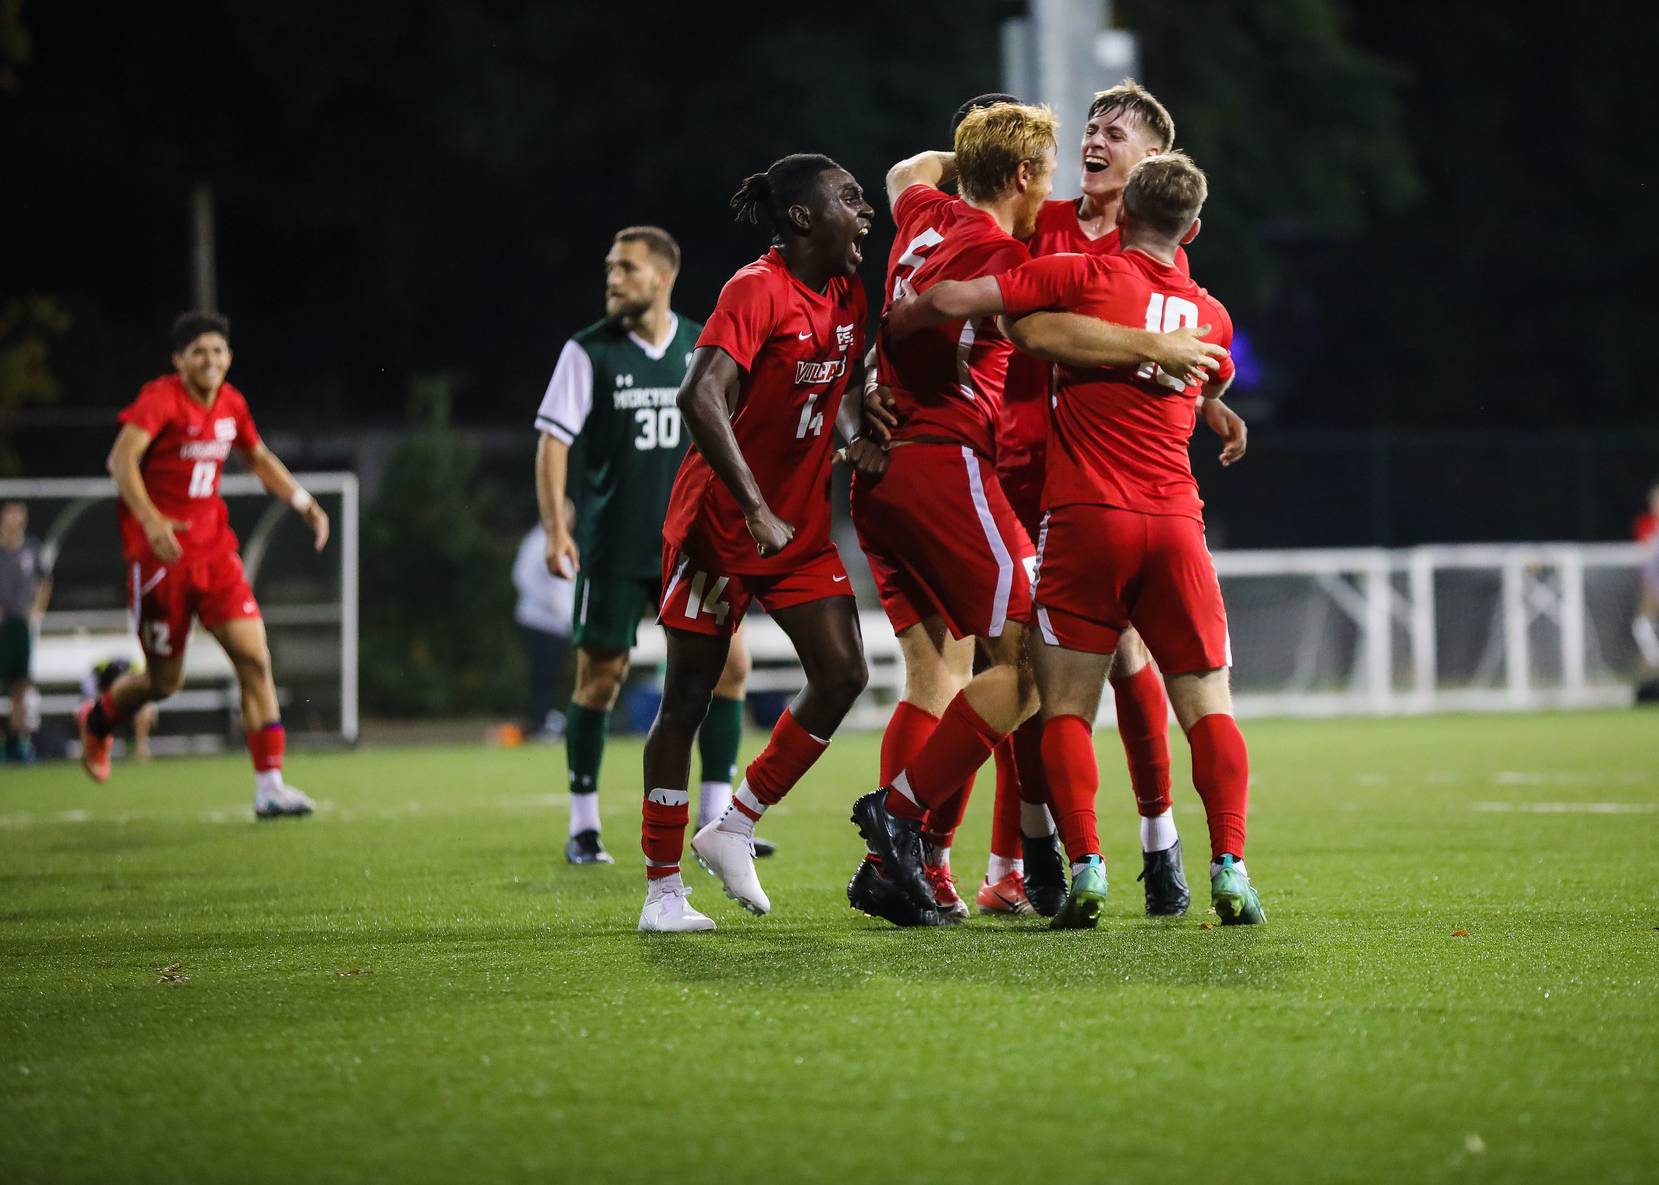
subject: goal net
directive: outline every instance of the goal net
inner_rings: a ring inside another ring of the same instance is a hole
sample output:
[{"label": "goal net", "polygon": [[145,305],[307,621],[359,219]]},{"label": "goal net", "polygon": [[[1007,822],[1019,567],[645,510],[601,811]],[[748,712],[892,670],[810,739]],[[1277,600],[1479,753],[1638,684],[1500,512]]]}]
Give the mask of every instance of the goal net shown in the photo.
[{"label": "goal net", "polygon": [[[246,568],[266,624],[283,720],[293,737],[354,742],[358,731],[357,671],[359,548],[357,479],[351,473],[303,473],[295,476],[331,516],[331,538],[324,552],[315,552],[310,528],[288,506],[271,498],[251,474],[225,474],[220,485]],[[113,659],[141,662],[117,527],[115,486],[109,479],[0,480],[0,500],[22,500],[29,509],[29,533],[41,540],[52,572],[54,590],[35,645],[34,675],[43,727],[72,733],[71,714],[83,695],[83,683],[97,664]],[[185,663],[185,688],[164,703],[153,746],[158,752],[212,749],[241,742],[240,705],[233,670],[215,640],[197,624],[192,628]]]}]

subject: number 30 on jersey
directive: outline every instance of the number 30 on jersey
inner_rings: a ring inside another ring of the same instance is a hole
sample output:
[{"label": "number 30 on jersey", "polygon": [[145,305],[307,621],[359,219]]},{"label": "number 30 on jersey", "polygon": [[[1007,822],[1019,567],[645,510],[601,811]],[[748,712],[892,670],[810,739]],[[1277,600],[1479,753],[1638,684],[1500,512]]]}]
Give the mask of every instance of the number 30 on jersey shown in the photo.
[{"label": "number 30 on jersey", "polygon": [[678,446],[681,435],[681,417],[677,407],[672,406],[653,409],[645,407],[634,412],[638,433],[632,442],[637,451],[661,448],[670,449]]}]

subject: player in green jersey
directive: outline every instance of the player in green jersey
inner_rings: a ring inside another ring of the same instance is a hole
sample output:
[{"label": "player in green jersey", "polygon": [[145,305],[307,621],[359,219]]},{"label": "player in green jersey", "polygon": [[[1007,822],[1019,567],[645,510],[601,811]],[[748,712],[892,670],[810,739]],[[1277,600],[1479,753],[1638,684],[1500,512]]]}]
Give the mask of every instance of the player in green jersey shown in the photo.
[{"label": "player in green jersey", "polygon": [[[669,302],[681,259],[677,242],[661,228],[634,225],[618,231],[606,257],[605,318],[575,334],[564,347],[535,420],[540,433],[535,479],[550,572],[577,580],[573,642],[577,651],[576,683],[567,717],[566,747],[571,805],[567,859],[576,864],[613,862],[599,841],[598,782],[609,717],[629,668],[629,657],[643,612],[658,608],[663,524],[669,492],[689,443],[675,400],[702,326],[673,314]],[[738,634],[699,735],[701,770],[699,821],[719,818],[729,803],[739,746],[749,657]],[[579,508],[574,526],[566,509],[567,484]]]}]

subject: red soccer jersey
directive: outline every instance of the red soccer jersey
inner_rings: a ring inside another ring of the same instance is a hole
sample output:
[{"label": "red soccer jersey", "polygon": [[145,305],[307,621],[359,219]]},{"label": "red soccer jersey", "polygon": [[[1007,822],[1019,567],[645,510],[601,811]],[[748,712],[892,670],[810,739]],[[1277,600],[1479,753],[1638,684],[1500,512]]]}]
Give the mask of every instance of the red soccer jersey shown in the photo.
[{"label": "red soccer jersey", "polygon": [[[998,427],[998,471],[1010,472],[1031,464],[1041,464],[1049,433],[1049,402],[1052,391],[1052,365],[1044,360],[1017,351],[1009,361],[1002,414]],[[1115,226],[1104,236],[1093,239],[1084,234],[1077,218],[1078,199],[1056,199],[1045,202],[1039,212],[1037,228],[1026,244],[1033,258],[1063,253],[1112,256],[1121,252],[1119,229]],[[1178,247],[1175,258],[1177,268],[1183,275],[1191,275],[1186,252]]]},{"label": "red soccer jersey", "polygon": [[[964,443],[987,458],[995,458],[996,429],[1012,345],[996,329],[995,317],[978,320],[948,322],[916,333],[895,344],[883,338],[879,345],[878,373],[894,394],[901,422],[894,439],[941,438]],[[924,291],[939,280],[968,280],[1006,271],[1030,258],[1024,246],[1003,231],[988,214],[930,186],[919,184],[907,188],[893,207],[898,230],[889,260],[885,309],[902,290]]]},{"label": "red soccer jersey", "polygon": [[[1177,390],[1161,372],[1115,368],[1080,370],[1059,366],[1043,500],[1044,509],[1071,504],[1101,504],[1147,514],[1180,515],[1202,520],[1202,506],[1187,449],[1195,425],[1197,385]],[[1224,307],[1177,268],[1165,265],[1138,251],[1111,256],[1058,255],[1036,260],[998,279],[1007,314],[1015,317],[1043,309],[1075,311],[1116,323],[1162,331],[1210,325],[1208,339],[1228,347],[1233,327]],[[1231,358],[1223,358],[1215,381],[1225,381],[1234,374]]]},{"label": "red soccer jersey", "polygon": [[791,570],[804,558],[831,545],[829,489],[834,420],[854,362],[862,356],[867,300],[857,277],[832,277],[823,293],[812,291],[792,274],[775,248],[737,272],[725,285],[696,345],[721,347],[744,371],[732,427],[739,447],[772,511],[797,530],[792,542],[777,555],[761,558],[737,502],[694,445],[685,457],[671,492],[664,530],[665,540],[679,546],[694,532],[713,542],[728,573],[768,574]]},{"label": "red soccer jersey", "polygon": [[[211,406],[204,406],[188,394],[180,377],[176,373],[155,379],[142,388],[136,400],[118,415],[119,422],[145,431],[153,438],[139,466],[147,493],[162,515],[189,527],[175,532],[187,560],[235,550],[238,541],[228,525],[228,509],[219,494],[222,467],[232,448],[251,450],[260,440],[243,395],[229,382],[222,384]],[[123,502],[117,507],[125,558],[130,563],[155,561],[141,524]]]}]

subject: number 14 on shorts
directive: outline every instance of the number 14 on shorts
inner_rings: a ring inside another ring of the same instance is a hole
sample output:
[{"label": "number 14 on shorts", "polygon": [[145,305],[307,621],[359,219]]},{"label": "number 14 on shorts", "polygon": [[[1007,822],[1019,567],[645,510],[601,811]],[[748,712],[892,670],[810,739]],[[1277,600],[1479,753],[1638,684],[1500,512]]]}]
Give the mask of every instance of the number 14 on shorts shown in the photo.
[{"label": "number 14 on shorts", "polygon": [[686,616],[688,620],[696,620],[700,610],[710,615],[715,622],[724,624],[731,608],[721,597],[729,581],[729,576],[715,577],[711,583],[707,573],[698,570],[691,578],[687,595]]}]

